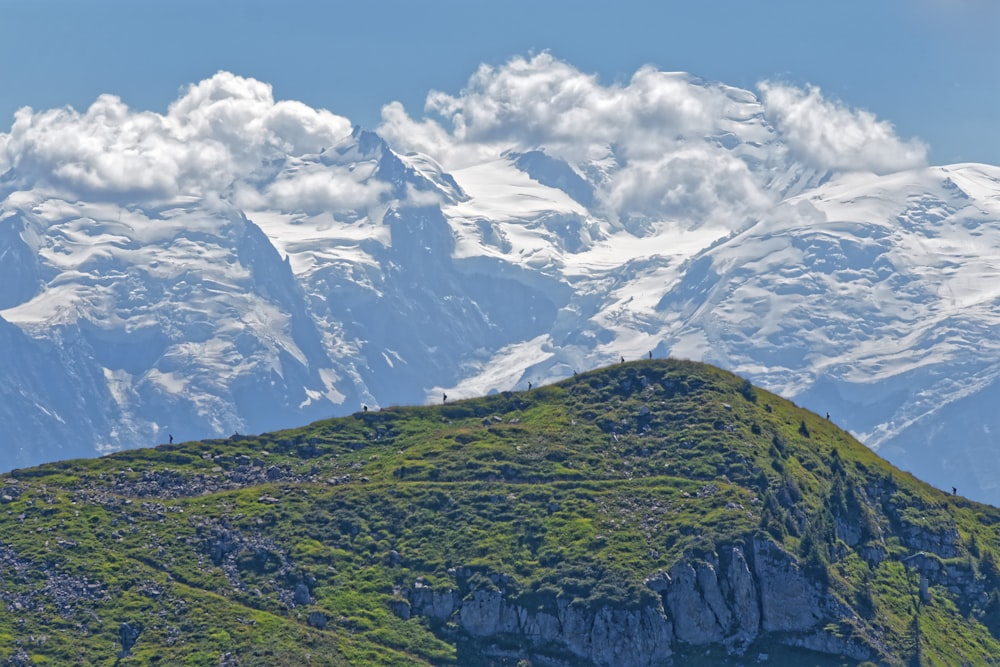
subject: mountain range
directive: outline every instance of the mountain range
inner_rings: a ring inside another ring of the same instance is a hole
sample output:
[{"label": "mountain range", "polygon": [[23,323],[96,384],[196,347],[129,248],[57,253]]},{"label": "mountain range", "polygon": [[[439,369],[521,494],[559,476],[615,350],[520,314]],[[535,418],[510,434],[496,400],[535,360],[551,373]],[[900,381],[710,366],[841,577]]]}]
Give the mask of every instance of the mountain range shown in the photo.
[{"label": "mountain range", "polygon": [[619,359],[672,356],[716,363],[831,418],[896,464],[940,487],[1000,505],[1000,423],[991,408],[999,388],[994,279],[1000,268],[1000,167],[972,164],[861,172],[832,168],[802,158],[752,93],[679,74],[669,80],[714,100],[720,113],[690,130],[646,172],[649,158],[612,142],[580,153],[546,142],[467,156],[447,170],[431,154],[395,148],[378,134],[358,128],[318,148],[275,149],[224,188],[160,188],[156,170],[141,176],[142,189],[98,185],[61,167],[42,179],[33,161],[11,162],[0,180],[0,427],[4,428],[0,469],[178,440],[267,431],[357,410],[482,395],[545,383]]}]

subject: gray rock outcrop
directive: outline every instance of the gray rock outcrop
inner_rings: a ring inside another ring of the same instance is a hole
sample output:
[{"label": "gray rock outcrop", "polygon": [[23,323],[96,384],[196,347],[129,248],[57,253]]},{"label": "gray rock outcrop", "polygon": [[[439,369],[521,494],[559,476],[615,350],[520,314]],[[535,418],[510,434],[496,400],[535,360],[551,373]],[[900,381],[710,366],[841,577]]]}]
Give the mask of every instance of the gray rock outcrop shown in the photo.
[{"label": "gray rock outcrop", "polygon": [[815,627],[820,619],[820,592],[816,584],[808,580],[799,567],[796,559],[774,542],[763,540],[754,540],[753,548],[755,580],[759,588],[759,598],[761,609],[761,628],[766,632],[784,632],[807,631]]},{"label": "gray rock outcrop", "polygon": [[410,590],[411,612],[441,621],[452,620],[466,633],[486,645],[507,638],[518,637],[523,645],[538,648],[558,647],[563,652],[601,667],[652,667],[663,664],[672,656],[673,628],[661,607],[620,608],[605,606],[595,608],[563,598],[547,599],[540,609],[534,605],[528,606],[508,597],[500,589],[475,589],[463,598],[455,591],[435,592],[425,586]]},{"label": "gray rock outcrop", "polygon": [[640,605],[601,603],[554,595],[520,595],[506,584],[510,581],[500,574],[490,577],[494,585],[470,585],[467,579],[457,578],[454,590],[435,590],[421,582],[401,593],[409,603],[392,606],[398,616],[424,616],[442,627],[447,625],[465,634],[483,655],[509,655],[511,645],[518,646],[525,657],[564,655],[565,659],[582,660],[599,667],[653,667],[670,664],[677,651],[722,644],[729,654],[742,655],[751,644],[765,637],[778,643],[861,660],[880,658],[879,642],[859,632],[845,638],[827,631],[829,625],[848,623],[863,627],[854,611],[814,581],[800,567],[796,557],[774,542],[766,539],[752,539],[747,546],[730,544],[705,557],[681,559],[668,572],[658,571],[645,579],[646,588],[656,594]]}]

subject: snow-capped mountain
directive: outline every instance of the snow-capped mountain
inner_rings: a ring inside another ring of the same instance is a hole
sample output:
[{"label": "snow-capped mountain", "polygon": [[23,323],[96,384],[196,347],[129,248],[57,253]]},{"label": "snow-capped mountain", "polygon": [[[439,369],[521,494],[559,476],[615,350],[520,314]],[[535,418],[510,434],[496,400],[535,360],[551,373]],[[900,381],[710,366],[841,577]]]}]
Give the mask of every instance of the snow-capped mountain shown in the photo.
[{"label": "snow-capped mountain", "polygon": [[[1000,450],[995,436],[1000,430],[992,405],[999,397],[1000,360],[997,275],[1000,270],[1000,167],[968,164],[912,170],[885,175],[847,174],[783,199],[739,233],[697,236],[699,249],[685,254],[678,234],[665,233],[636,238],[630,250],[624,237],[608,244],[609,254],[624,261],[588,266],[564,310],[575,315],[567,331],[553,327],[549,335],[504,353],[450,391],[474,394],[489,390],[499,368],[510,376],[512,362],[527,369],[523,378],[552,379],[572,369],[615,360],[617,354],[636,359],[646,350],[720,364],[835,419],[895,463],[942,488],[957,487],[969,496],[1000,503]],[[566,271],[567,282],[574,282],[574,271]],[[657,252],[670,247],[677,255]]]},{"label": "snow-capped mountain", "polygon": [[1000,366],[1000,167],[966,164],[903,172],[880,177],[856,175],[839,178],[800,196],[787,199],[754,226],[694,259],[683,279],[664,296],[655,309],[667,319],[668,346],[676,354],[699,357],[735,369],[819,411],[828,411],[884,456],[941,487],[957,486],[975,496],[1000,500],[1000,451],[992,434],[1000,434],[996,409]]},{"label": "snow-capped mountain", "polygon": [[[418,128],[405,136],[388,124],[382,130],[404,146],[302,109],[260,108],[267,97],[253,87],[254,113],[268,119],[245,145],[200,119],[231,110],[238,81],[224,77],[200,84],[156,123],[159,140],[188,160],[197,132],[214,132],[191,163],[171,163],[172,179],[134,178],[104,158],[89,170],[63,158],[46,168],[44,149],[13,133],[25,146],[0,178],[0,428],[0,469],[181,439],[264,431],[371,407],[458,398],[537,384],[615,360],[666,354],[715,362],[834,418],[894,462],[939,486],[1000,504],[998,420],[989,408],[1000,395],[994,276],[1000,269],[1000,168],[977,164],[855,172],[805,153],[798,136],[782,129],[780,115],[753,93],[680,75],[641,71],[630,86],[657,86],[688,101],[666,123],[666,140],[650,134],[654,115],[648,95],[632,119],[613,118],[637,137],[616,137],[602,126],[580,141],[534,135],[514,141],[491,128],[488,141],[435,155],[417,149]],[[238,154],[228,169],[214,152]],[[101,100],[100,123],[116,117]],[[93,112],[60,122],[83,123]],[[125,164],[143,152],[122,152]]]},{"label": "snow-capped mountain", "polygon": [[[235,209],[185,202],[142,208],[71,202],[56,198],[19,196],[8,198],[3,227],[7,233],[3,266],[19,286],[2,311],[5,326],[27,341],[3,347],[4,364],[30,369],[50,367],[58,357],[61,372],[39,379],[28,406],[51,417],[47,420],[33,420],[32,430],[10,443],[13,465],[39,459],[39,450],[58,443],[60,454],[84,455],[158,441],[168,437],[187,438],[234,429],[266,429],[278,423],[294,424],[300,412],[314,418],[328,414],[333,404],[345,400],[333,383],[334,373],[300,286],[261,230]],[[8,382],[8,391],[14,391],[20,383]],[[9,426],[20,423],[15,414]]]}]

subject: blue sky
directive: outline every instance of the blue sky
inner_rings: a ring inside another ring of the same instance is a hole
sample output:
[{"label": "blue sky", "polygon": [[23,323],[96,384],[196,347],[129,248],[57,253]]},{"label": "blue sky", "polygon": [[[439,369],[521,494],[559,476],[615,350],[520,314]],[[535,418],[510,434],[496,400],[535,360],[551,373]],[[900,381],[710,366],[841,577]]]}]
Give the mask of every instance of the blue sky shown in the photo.
[{"label": "blue sky", "polygon": [[272,84],[276,98],[300,100],[311,106],[330,110],[368,127],[377,127],[382,105],[400,100],[411,115],[418,116],[431,88],[457,95],[480,63],[500,65],[512,58],[546,51],[606,84],[627,80],[646,63],[665,70],[679,70],[753,90],[759,80],[818,85],[826,96],[869,111],[894,124],[901,138],[919,137],[930,146],[930,163],[978,161],[1000,164],[1000,61],[994,39],[1000,24],[1000,4],[992,0],[877,0],[822,3],[783,0],[694,2],[597,2],[561,0],[484,3],[449,1],[332,2],[186,1],[92,1],[0,0],[0,132],[9,128],[15,109],[28,104],[38,110],[68,105],[85,110],[101,92],[119,95],[131,108],[164,111],[182,88],[224,70]]}]

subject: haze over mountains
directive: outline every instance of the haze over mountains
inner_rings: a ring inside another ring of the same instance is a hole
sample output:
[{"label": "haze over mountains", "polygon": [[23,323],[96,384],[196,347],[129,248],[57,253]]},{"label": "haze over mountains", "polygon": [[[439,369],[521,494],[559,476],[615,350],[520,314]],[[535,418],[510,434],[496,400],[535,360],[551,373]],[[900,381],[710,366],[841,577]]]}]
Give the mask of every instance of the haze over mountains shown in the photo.
[{"label": "haze over mountains", "polygon": [[165,114],[132,110],[112,96],[101,96],[87,111],[22,109],[0,141],[0,399],[0,469],[174,440],[275,429],[371,406],[433,401],[524,387],[619,359],[670,355],[711,361],[831,417],[893,462],[940,487],[999,505],[996,403],[998,364],[995,275],[1000,271],[1000,167],[973,164],[927,167],[922,143],[896,137],[891,124],[808,91],[766,81],[753,92],[645,67],[628,82],[607,86],[546,54],[479,69],[459,96],[431,92],[423,120],[392,103],[374,131],[351,127],[350,120],[294,102],[275,101],[268,84],[223,72],[182,92]]}]

